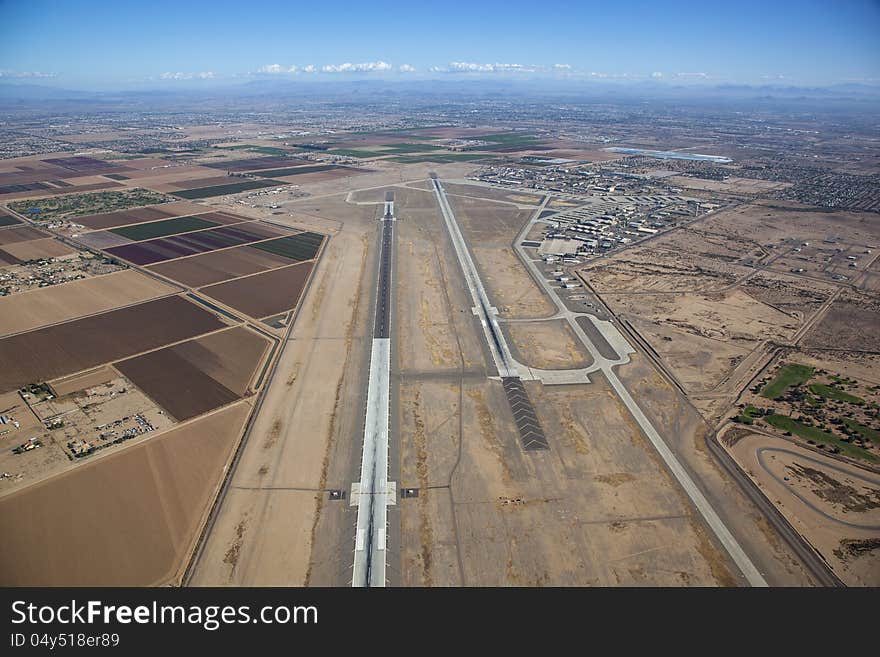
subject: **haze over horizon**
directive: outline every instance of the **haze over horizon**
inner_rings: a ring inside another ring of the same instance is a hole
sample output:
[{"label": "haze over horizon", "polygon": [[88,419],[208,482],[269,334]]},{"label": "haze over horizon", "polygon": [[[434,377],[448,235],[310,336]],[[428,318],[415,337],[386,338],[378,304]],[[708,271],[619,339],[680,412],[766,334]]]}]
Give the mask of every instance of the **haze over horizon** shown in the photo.
[{"label": "haze over horizon", "polygon": [[477,79],[674,84],[820,86],[880,83],[880,3],[864,0],[834,3],[787,0],[770,4],[748,1],[714,6],[680,1],[661,3],[630,1],[613,5],[588,1],[575,6],[555,0],[536,5],[522,2],[446,3],[442,6],[380,2],[328,10],[325,6],[298,6],[272,0],[257,3],[211,2],[124,4],[95,0],[68,2],[0,0],[0,24],[4,25],[0,54],[0,81],[82,89],[202,88],[263,79],[305,81],[372,79],[397,80],[456,80]]}]

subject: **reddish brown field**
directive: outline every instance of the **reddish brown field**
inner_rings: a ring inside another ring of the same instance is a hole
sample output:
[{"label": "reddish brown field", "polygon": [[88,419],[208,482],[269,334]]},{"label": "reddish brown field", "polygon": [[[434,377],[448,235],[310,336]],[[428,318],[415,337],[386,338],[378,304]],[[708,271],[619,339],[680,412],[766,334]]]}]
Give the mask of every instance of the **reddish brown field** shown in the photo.
[{"label": "reddish brown field", "polygon": [[300,300],[314,262],[306,262],[214,285],[203,289],[204,293],[233,308],[255,318],[261,318],[273,315],[295,307]]},{"label": "reddish brown field", "polygon": [[232,329],[139,356],[116,364],[116,368],[173,417],[180,421],[202,414],[236,400],[248,392],[249,384],[268,347],[268,340],[242,327]]},{"label": "reddish brown field", "polygon": [[231,402],[238,398],[234,393],[216,381],[177,353],[175,347],[172,347],[151,352],[116,364],[116,368],[170,415],[180,422],[202,414]]},{"label": "reddish brown field", "polygon": [[0,340],[0,392],[17,389],[29,383],[40,382],[64,376],[138,353],[219,329],[225,326],[214,315],[179,297],[174,296],[16,335]]},{"label": "reddish brown field", "polygon": [[74,219],[77,223],[89,228],[97,230],[157,220],[171,217],[175,215],[165,210],[162,205],[125,210],[108,213],[88,215]]},{"label": "reddish brown field", "polygon": [[267,339],[254,332],[243,327],[236,327],[184,343],[175,348],[176,352],[237,395],[242,396],[247,394],[252,379],[259,368],[270,344]]},{"label": "reddish brown field", "polygon": [[153,271],[190,287],[199,287],[289,264],[289,259],[246,246],[242,246],[217,252],[213,252],[158,264],[148,267]]},{"label": "reddish brown field", "polygon": [[177,288],[136,271],[129,269],[51,286],[29,290],[22,293],[0,298],[0,336],[23,332],[85,316],[109,311],[122,306],[141,303],[176,292]]},{"label": "reddish brown field", "polygon": [[16,227],[8,228],[0,232],[0,245],[5,245],[32,240],[48,238],[48,234],[28,226]]},{"label": "reddish brown field", "polygon": [[102,458],[96,457],[81,466],[0,499],[0,534],[3,538],[0,566],[0,585],[9,586],[147,586],[178,582],[184,561],[195,540],[250,409],[249,404],[241,403]]},{"label": "reddish brown field", "polygon": [[75,253],[75,251],[54,238],[45,238],[14,243],[5,245],[2,249],[14,257],[24,261],[34,260],[45,258],[61,257]]}]

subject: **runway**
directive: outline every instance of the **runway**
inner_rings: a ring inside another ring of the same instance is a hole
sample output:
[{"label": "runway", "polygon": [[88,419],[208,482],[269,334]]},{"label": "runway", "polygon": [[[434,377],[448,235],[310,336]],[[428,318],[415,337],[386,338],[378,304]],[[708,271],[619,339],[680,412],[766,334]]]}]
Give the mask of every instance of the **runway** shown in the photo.
[{"label": "runway", "polygon": [[364,434],[359,482],[352,485],[351,503],[358,506],[352,581],[353,587],[384,587],[386,583],[387,534],[387,506],[395,501],[394,485],[388,481],[390,390],[392,276],[394,248],[394,230],[393,201],[386,201],[382,225],[378,275]]}]

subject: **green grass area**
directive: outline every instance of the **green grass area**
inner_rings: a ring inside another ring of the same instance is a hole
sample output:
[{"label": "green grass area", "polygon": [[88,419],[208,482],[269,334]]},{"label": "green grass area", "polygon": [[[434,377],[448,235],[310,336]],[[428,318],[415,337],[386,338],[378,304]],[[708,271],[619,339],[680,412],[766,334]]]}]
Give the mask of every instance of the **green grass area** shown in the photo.
[{"label": "green grass area", "polygon": [[366,158],[377,157],[387,155],[387,153],[380,151],[372,151],[348,149],[331,149],[333,150],[324,151],[333,155],[360,158]]},{"label": "green grass area", "polygon": [[115,191],[92,192],[59,196],[44,199],[20,201],[8,204],[11,209],[21,214],[25,214],[38,221],[50,221],[65,218],[122,210],[134,207],[156,204],[177,200],[164,194],[140,188]]},{"label": "green grass area", "polygon": [[0,215],[0,227],[13,225],[21,223],[18,219],[9,215]]},{"label": "green grass area", "polygon": [[814,368],[803,365],[795,364],[787,364],[781,368],[774,379],[765,387],[761,393],[764,398],[775,399],[782,397],[789,387],[805,383],[814,374]]},{"label": "green grass area", "polygon": [[388,158],[390,161],[407,164],[428,162],[437,163],[443,163],[478,160],[489,160],[498,159],[494,156],[489,156],[485,154],[473,153],[434,153],[430,154],[411,156],[400,156]]},{"label": "green grass area", "polygon": [[286,155],[293,152],[289,150],[280,148],[243,144],[244,145],[221,146],[215,146],[215,148],[226,150],[243,150],[255,152],[268,155]]},{"label": "green grass area", "polygon": [[323,240],[323,235],[309,232],[257,243],[250,246],[297,261],[309,260],[315,257]]},{"label": "green grass area", "polygon": [[280,186],[286,183],[275,180],[258,181],[256,180],[248,180],[243,182],[172,192],[175,196],[186,199],[197,199],[238,193],[240,192],[262,188]]},{"label": "green grass area", "polygon": [[873,454],[862,448],[847,442],[832,434],[812,426],[805,425],[787,416],[775,414],[764,417],[766,422],[779,429],[790,432],[804,439],[811,440],[818,444],[836,446],[843,454],[871,462],[877,462],[878,458]]},{"label": "green grass area", "polygon": [[121,174],[114,174],[110,173],[112,174],[104,174],[103,173],[104,177],[114,180],[118,181],[127,180],[129,179],[129,177]]},{"label": "green grass area", "polygon": [[863,438],[871,441],[880,444],[880,431],[871,428],[863,425],[849,418],[844,418],[843,421],[846,426],[860,434]]},{"label": "green grass area", "polygon": [[749,425],[753,424],[756,417],[757,408],[751,405],[747,405],[743,410],[737,418],[738,422]]},{"label": "green grass area", "polygon": [[398,154],[418,153],[422,152],[437,151],[444,150],[444,148],[438,145],[411,143],[403,143],[399,144],[389,144],[381,146],[383,153]]},{"label": "green grass area", "polygon": [[252,175],[269,178],[289,176],[308,173],[318,172],[342,168],[337,165],[314,165],[310,166],[304,166],[251,172]]},{"label": "green grass area", "polygon": [[362,149],[333,149],[327,151],[329,154],[359,158],[365,158],[392,155],[403,155],[415,153],[438,151],[444,151],[443,147],[434,145],[410,143],[402,144],[391,144],[372,147],[365,147]]},{"label": "green grass area", "polygon": [[858,404],[863,404],[864,400],[848,393],[835,387],[819,383],[814,383],[809,386],[809,390],[814,394],[824,398],[853,403]]},{"label": "green grass area", "polygon": [[482,135],[471,138],[473,139],[490,142],[496,144],[500,148],[513,148],[518,147],[529,148],[527,147],[541,144],[542,140],[526,133],[518,132],[503,133]]},{"label": "green grass area", "polygon": [[139,241],[194,231],[220,225],[215,222],[195,217],[178,217],[165,220],[122,227],[110,230],[113,233],[135,241]]}]

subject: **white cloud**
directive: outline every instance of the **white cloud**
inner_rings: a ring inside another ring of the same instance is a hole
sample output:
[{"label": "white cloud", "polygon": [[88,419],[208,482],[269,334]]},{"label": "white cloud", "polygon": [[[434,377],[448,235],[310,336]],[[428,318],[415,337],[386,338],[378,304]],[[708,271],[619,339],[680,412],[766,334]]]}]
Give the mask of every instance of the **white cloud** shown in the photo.
[{"label": "white cloud", "polygon": [[559,70],[569,70],[573,67],[569,64],[555,64],[554,63],[553,68]]},{"label": "white cloud", "polygon": [[57,73],[47,73],[35,71],[18,71],[7,69],[0,69],[0,78],[30,79],[39,78],[52,78],[57,77]]},{"label": "white cloud", "polygon": [[297,73],[298,67],[294,65],[288,67],[284,67],[278,64],[264,65],[256,72],[263,74],[292,74]]},{"label": "white cloud", "polygon": [[454,61],[445,66],[435,66],[430,68],[430,72],[456,73],[495,73],[518,72],[537,72],[546,71],[545,67],[533,65],[525,65],[514,63],[480,63],[470,62]]},{"label": "white cloud", "polygon": [[165,80],[192,80],[199,79],[197,80],[213,79],[215,76],[214,72],[208,71],[206,72],[165,72],[160,75],[160,79]]},{"label": "white cloud", "polygon": [[712,76],[704,72],[694,72],[690,73],[678,73],[674,76],[679,79],[708,79],[712,77]]},{"label": "white cloud", "polygon": [[652,72],[650,77],[654,79],[662,79],[665,75],[661,72]]},{"label": "white cloud", "polygon": [[317,71],[316,67],[314,65],[310,64],[302,68],[302,72],[309,74],[316,73]]},{"label": "white cloud", "polygon": [[321,71],[325,73],[339,73],[362,72],[378,72],[387,71],[392,68],[391,64],[383,61],[374,61],[376,62],[352,63],[348,62],[336,65],[330,64],[322,66]]},{"label": "white cloud", "polygon": [[415,72],[416,68],[408,64],[404,64],[399,67],[399,71],[402,72]]}]

